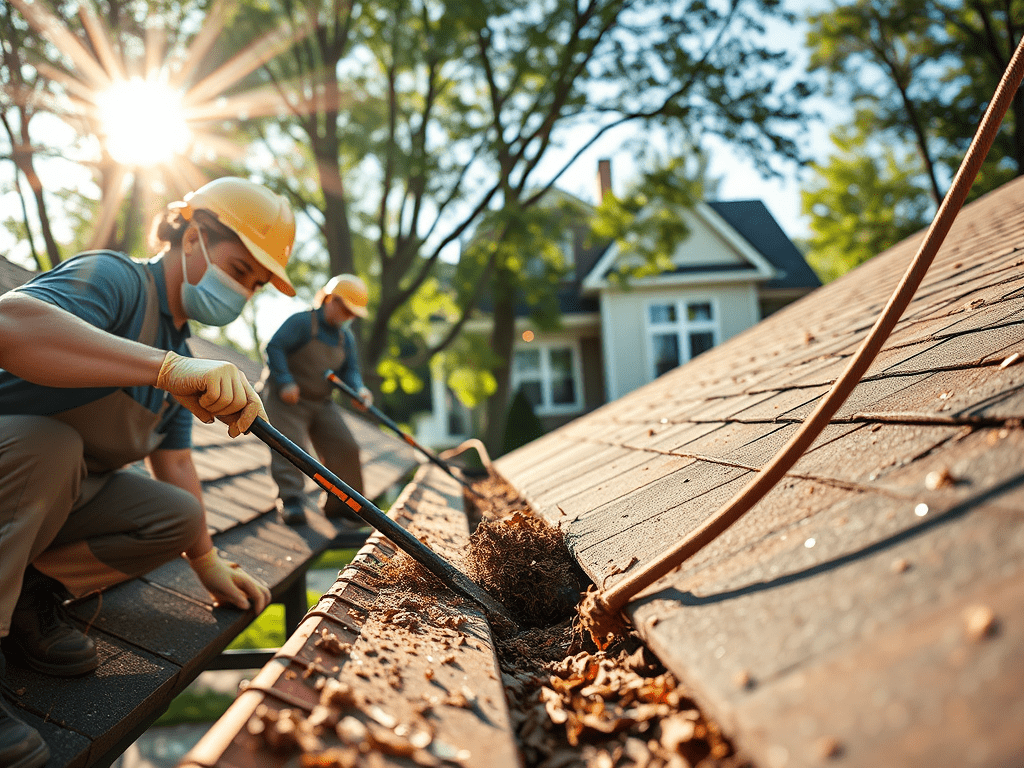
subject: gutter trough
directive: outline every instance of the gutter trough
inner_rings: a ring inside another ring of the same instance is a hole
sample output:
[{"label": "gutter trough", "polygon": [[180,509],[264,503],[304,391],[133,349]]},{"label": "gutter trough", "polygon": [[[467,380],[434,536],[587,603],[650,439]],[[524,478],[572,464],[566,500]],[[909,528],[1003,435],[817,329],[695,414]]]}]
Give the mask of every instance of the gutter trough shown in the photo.
[{"label": "gutter trough", "polygon": [[[180,766],[200,768],[267,768],[279,766],[424,765],[521,766],[490,628],[480,608],[447,592],[451,600],[437,599],[416,583],[399,583],[394,566],[398,557],[406,557],[375,532],[274,657],[252,680],[227,711],[183,759]],[[469,545],[469,529],[459,484],[439,470],[424,465],[388,513],[447,560],[457,563]]]}]

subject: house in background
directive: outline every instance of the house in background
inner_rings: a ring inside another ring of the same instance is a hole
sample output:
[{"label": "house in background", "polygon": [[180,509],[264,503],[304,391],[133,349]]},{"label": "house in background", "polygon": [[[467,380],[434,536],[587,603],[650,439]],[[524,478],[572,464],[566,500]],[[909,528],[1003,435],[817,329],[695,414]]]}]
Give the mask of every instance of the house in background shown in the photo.
[{"label": "house in background", "polygon": [[[820,281],[761,200],[706,201],[682,213],[690,235],[671,254],[673,269],[625,282],[615,277],[638,262],[639,256],[620,250],[616,244],[587,248],[583,232],[571,236],[572,267],[559,293],[561,329],[546,333],[532,326],[525,307],[518,316],[510,392],[523,391],[547,431],[630,392],[752,326],[775,311],[822,285]],[[436,448],[455,444],[470,436],[474,419],[447,388],[440,375],[431,379],[433,411],[416,422],[417,439]],[[601,160],[597,171],[600,197],[611,190],[611,161]],[[483,315],[467,324],[466,332],[488,334],[491,320]]]}]

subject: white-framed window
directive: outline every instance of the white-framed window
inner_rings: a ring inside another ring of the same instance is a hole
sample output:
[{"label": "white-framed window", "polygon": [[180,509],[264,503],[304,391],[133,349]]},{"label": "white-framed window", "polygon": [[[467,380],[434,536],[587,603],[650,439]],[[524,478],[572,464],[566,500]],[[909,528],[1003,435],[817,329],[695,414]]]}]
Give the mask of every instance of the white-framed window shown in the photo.
[{"label": "white-framed window", "polygon": [[521,389],[538,415],[547,415],[574,412],[582,407],[582,381],[578,351],[574,345],[556,343],[532,342],[514,349],[511,376],[511,389],[513,393]]},{"label": "white-framed window", "polygon": [[688,299],[680,300],[652,302],[647,305],[647,321],[650,357],[653,377],[657,377],[718,344],[720,332],[716,303],[710,299]]}]

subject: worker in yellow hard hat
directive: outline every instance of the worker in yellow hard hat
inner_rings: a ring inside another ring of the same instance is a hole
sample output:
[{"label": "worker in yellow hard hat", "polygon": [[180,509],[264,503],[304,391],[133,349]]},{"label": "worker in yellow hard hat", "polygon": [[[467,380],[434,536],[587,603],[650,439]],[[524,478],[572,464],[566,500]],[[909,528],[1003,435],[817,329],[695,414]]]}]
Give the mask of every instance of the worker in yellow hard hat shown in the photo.
[{"label": "worker in yellow hard hat", "polygon": [[[266,345],[263,395],[268,413],[274,426],[295,443],[308,450],[310,443],[325,466],[362,495],[363,485],[359,447],[332,399],[332,388],[324,375],[331,370],[361,395],[365,402],[372,403],[372,395],[364,385],[359,368],[354,335],[349,325],[353,319],[367,317],[368,293],[365,283],[356,275],[342,274],[331,278],[316,295],[313,308],[293,314],[284,322]],[[271,459],[271,474],[278,486],[280,516],[289,525],[305,523],[305,476],[287,460],[275,454]],[[362,522],[334,496],[326,495],[322,510],[328,517],[345,519],[357,526]]]},{"label": "worker in yellow hard hat", "polygon": [[[209,423],[220,418],[234,438],[265,412],[260,398],[236,367],[227,362],[193,359],[188,353],[189,320],[220,327],[235,319],[254,292],[268,282],[284,293],[295,295],[285,271],[294,241],[295,222],[286,200],[260,184],[232,176],[212,181],[167,207],[154,223],[152,239],[159,253],[145,264],[110,250],[79,254],[0,298],[0,639],[0,679],[9,658],[51,675],[71,676],[89,673],[98,666],[95,644],[62,612],[63,597],[82,596],[144,573],[182,555],[217,603],[228,603],[257,616],[271,600],[269,588],[215,551],[207,526],[201,487],[191,455],[192,414]],[[37,732],[0,705],[0,767],[38,768],[47,761],[48,748]],[[140,459],[146,462],[150,477],[125,467]]]}]

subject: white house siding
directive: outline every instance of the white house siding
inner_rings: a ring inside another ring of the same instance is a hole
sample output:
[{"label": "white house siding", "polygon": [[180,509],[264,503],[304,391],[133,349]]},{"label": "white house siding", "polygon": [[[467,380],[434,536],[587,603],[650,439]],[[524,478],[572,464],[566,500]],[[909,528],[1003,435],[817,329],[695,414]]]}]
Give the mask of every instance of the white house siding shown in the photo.
[{"label": "white house siding", "polygon": [[707,266],[711,260],[717,265],[728,264],[740,264],[749,266],[749,262],[719,233],[710,228],[706,222],[696,217],[692,212],[687,210],[683,214],[690,231],[689,237],[678,245],[671,258],[672,262],[679,267],[696,266]]},{"label": "white house siding", "polygon": [[716,346],[760,321],[757,289],[753,282],[742,283],[660,288],[646,288],[636,287],[631,291],[607,290],[601,293],[601,308],[606,390],[606,399],[611,401],[648,383],[654,378],[647,319],[647,308],[650,302],[692,301],[711,301],[715,309],[717,328]]}]

